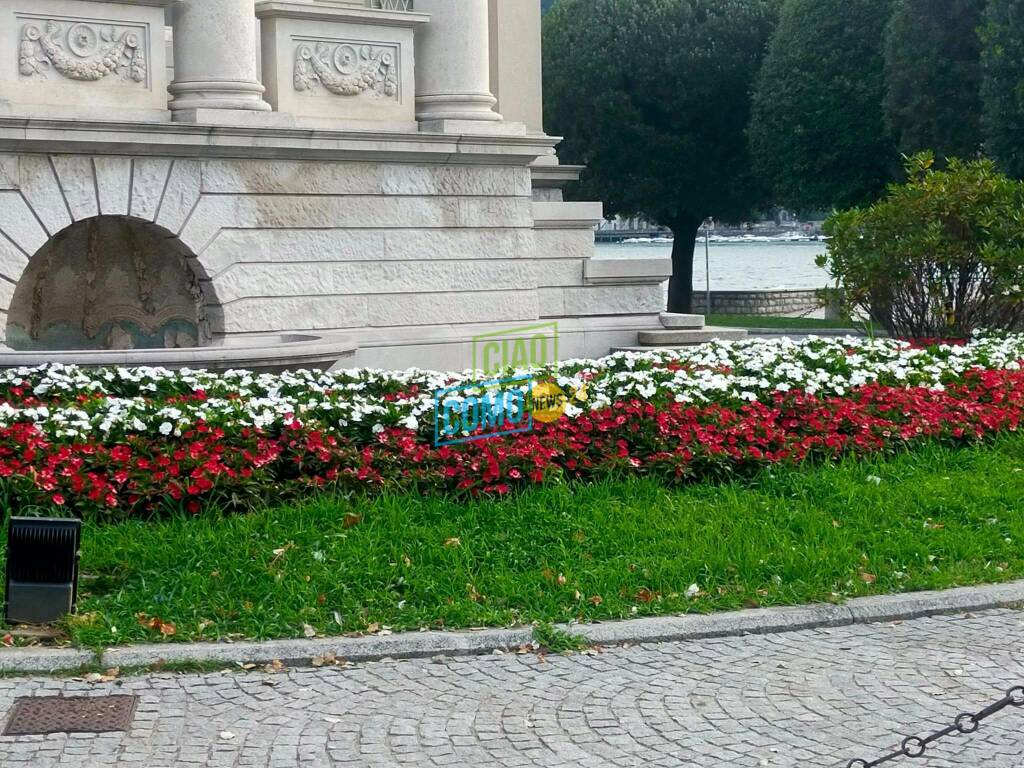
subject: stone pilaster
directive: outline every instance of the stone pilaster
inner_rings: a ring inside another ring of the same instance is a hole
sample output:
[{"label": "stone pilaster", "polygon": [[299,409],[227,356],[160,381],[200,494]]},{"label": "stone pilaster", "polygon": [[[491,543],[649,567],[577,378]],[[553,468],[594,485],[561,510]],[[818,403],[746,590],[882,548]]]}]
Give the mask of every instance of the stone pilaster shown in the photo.
[{"label": "stone pilaster", "polygon": [[253,0],[182,0],[176,4],[174,16],[174,47],[175,77],[169,88],[172,98],[170,105],[175,120],[187,122],[204,121],[205,115],[237,111],[269,112],[272,108],[263,99],[264,88],[257,78],[256,39],[256,20]]},{"label": "stone pilaster", "polygon": [[528,131],[543,134],[542,79],[542,30],[540,0],[489,0],[490,22],[490,89],[498,101],[496,109],[506,120],[525,124]]},{"label": "stone pilaster", "polygon": [[493,109],[497,101],[490,89],[489,31],[488,0],[416,0],[416,11],[431,14],[431,21],[417,30],[416,47],[417,118],[424,130],[459,131],[469,129],[475,124],[500,122],[503,118]]}]

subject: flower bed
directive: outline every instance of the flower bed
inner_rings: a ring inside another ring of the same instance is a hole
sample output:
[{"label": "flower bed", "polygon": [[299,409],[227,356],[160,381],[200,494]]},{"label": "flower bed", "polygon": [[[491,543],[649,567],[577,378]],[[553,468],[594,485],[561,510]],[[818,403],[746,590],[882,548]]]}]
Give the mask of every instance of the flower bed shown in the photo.
[{"label": "flower bed", "polygon": [[178,507],[196,512],[206,502],[241,508],[319,487],[365,490],[396,486],[421,490],[503,494],[522,484],[623,472],[653,474],[668,480],[753,469],[771,463],[889,450],[922,439],[971,441],[1016,428],[1024,415],[1024,335],[924,348],[882,340],[825,339],[718,342],[679,352],[622,353],[595,361],[569,361],[546,373],[569,394],[580,392],[557,423],[538,424],[532,433],[438,448],[433,447],[434,391],[473,380],[472,374],[361,370],[332,373],[295,372],[278,375],[126,369],[91,371],[61,366],[0,372],[0,479],[18,508],[69,506],[82,515],[127,515]]}]

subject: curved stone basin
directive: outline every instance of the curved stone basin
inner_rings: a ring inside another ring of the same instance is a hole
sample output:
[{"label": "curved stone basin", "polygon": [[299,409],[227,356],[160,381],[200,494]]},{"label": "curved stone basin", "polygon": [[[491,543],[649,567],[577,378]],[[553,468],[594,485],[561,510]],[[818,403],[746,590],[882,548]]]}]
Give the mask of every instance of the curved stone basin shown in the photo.
[{"label": "curved stone basin", "polygon": [[175,349],[35,351],[15,351],[0,347],[0,369],[37,366],[55,363],[79,365],[85,367],[162,367],[170,369],[188,368],[221,371],[231,369],[241,369],[274,373],[292,369],[328,370],[344,359],[354,357],[359,345],[345,335],[282,334],[277,336],[265,336],[220,345]]}]

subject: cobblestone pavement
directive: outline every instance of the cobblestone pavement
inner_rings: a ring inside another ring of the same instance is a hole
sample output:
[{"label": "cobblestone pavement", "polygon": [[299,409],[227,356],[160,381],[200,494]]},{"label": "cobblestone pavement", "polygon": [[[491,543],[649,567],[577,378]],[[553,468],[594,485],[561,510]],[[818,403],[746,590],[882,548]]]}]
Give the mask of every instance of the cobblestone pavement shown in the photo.
[{"label": "cobblestone pavement", "polygon": [[[877,758],[905,735],[941,728],[962,710],[979,711],[1014,684],[1024,683],[1023,612],[995,611],[971,616],[935,618],[892,624],[608,649],[596,655],[548,656],[506,654],[462,659],[370,663],[342,668],[298,669],[277,673],[166,674],[93,685],[74,680],[0,679],[0,714],[7,712],[16,696],[134,693],[141,697],[135,723],[129,734],[0,738],[0,766],[144,767],[179,766],[260,766],[266,768],[337,766],[695,766],[844,766],[853,757]],[[970,737],[951,737],[936,744],[930,760],[900,760],[886,765],[1024,767],[1024,709],[1007,708]]]}]

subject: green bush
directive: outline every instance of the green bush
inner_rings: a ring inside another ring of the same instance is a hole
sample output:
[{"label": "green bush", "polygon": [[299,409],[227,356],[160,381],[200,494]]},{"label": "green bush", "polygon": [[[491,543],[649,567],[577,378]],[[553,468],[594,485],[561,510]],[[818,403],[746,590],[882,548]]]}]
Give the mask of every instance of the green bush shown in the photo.
[{"label": "green bush", "polygon": [[826,224],[825,231],[831,238],[826,255],[818,260],[836,280],[850,314],[868,317],[893,335],[908,338],[966,338],[979,329],[1019,330],[1024,322],[1024,184],[1000,174],[990,160],[963,161],[950,159],[947,170],[936,170],[930,152],[907,159],[907,183],[890,186],[886,196],[872,206],[835,213]]}]

